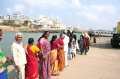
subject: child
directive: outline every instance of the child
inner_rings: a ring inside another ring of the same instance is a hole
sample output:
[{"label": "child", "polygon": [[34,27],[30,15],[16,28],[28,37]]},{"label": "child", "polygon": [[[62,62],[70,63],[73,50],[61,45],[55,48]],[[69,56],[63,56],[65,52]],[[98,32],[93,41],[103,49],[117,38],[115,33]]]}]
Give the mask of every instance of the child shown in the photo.
[{"label": "child", "polygon": [[71,58],[74,58],[75,57],[76,49],[75,41],[72,41],[71,44],[70,48],[71,52]]}]

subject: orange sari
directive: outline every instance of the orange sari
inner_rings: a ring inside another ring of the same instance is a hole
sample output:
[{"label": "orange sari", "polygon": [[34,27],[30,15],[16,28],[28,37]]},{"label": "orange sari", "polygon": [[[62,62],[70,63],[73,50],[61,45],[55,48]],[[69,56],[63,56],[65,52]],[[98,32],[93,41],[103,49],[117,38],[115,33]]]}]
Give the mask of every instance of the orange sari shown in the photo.
[{"label": "orange sari", "polygon": [[[64,48],[58,48],[58,62],[59,70],[60,70],[64,69],[65,65],[65,59]],[[64,44],[62,39],[58,39],[58,43],[62,46]]]}]

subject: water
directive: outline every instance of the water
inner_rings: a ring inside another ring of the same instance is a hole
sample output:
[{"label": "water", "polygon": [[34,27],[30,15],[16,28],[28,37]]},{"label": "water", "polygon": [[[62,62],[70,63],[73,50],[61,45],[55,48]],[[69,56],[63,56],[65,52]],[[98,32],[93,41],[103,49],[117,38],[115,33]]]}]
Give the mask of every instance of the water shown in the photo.
[{"label": "water", "polygon": [[[4,32],[3,34],[3,38],[1,42],[0,40],[0,46],[2,50],[2,53],[3,51],[5,55],[12,56],[11,50],[11,46],[14,41],[15,36],[15,32]],[[38,38],[43,34],[41,33],[23,33],[22,32],[23,36],[22,42],[26,45],[27,44],[28,38],[34,38],[34,44],[36,45]],[[50,38],[54,35],[57,35],[59,38],[59,34],[61,33],[50,33],[49,41],[50,40],[52,39]],[[77,39],[80,35],[80,33],[76,33],[77,37]]]}]

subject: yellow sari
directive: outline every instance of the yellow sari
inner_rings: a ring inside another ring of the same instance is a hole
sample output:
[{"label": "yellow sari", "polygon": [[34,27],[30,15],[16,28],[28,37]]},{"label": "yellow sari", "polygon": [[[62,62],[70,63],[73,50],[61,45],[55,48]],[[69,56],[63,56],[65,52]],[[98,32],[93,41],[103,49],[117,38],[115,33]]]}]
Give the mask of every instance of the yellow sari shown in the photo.
[{"label": "yellow sari", "polygon": [[59,74],[59,72],[58,62],[57,53],[58,53],[57,49],[55,49],[51,51],[50,54],[50,59],[51,71],[51,75],[54,76],[58,76]]}]

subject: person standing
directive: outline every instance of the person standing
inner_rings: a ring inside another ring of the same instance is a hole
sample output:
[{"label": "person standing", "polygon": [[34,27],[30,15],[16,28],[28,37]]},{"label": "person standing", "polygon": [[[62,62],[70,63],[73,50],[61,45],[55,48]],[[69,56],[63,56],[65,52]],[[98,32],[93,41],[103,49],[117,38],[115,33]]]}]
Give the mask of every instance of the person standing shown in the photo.
[{"label": "person standing", "polygon": [[93,39],[93,43],[96,43],[96,35],[94,35]]},{"label": "person standing", "polygon": [[65,38],[63,39],[64,45],[65,58],[65,65],[67,68],[68,64],[68,50],[69,38],[67,35],[67,31],[62,32],[65,34]]},{"label": "person standing", "polygon": [[40,55],[41,54],[39,48],[38,47],[34,45],[34,39],[33,38],[29,38],[28,41],[28,45],[26,46],[28,53],[27,55],[26,53],[27,63],[25,66],[25,75],[26,79],[39,79],[38,65],[38,57],[37,59],[38,55]]},{"label": "person standing", "polygon": [[[6,58],[3,54],[0,48],[0,79],[7,79],[7,71],[5,66],[4,65],[6,61]],[[2,39],[2,29],[0,29],[0,42]]]},{"label": "person standing", "polygon": [[64,69],[65,65],[65,57],[64,48],[64,44],[63,40],[65,36],[64,34],[60,34],[60,38],[58,39],[58,43],[61,47],[62,45],[62,48],[58,47],[58,62],[59,70],[62,71]]},{"label": "person standing", "polygon": [[85,35],[86,44],[87,48],[87,52],[89,49],[90,41],[90,37],[87,32],[83,35]]},{"label": "person standing", "polygon": [[26,56],[27,51],[25,47],[22,42],[22,33],[16,33],[15,37],[15,41],[13,43],[11,47],[11,51],[13,55],[13,57],[17,71],[19,75],[19,78],[21,79],[25,79],[25,64],[27,63]]},{"label": "person standing", "polygon": [[83,36],[82,47],[82,49],[81,56],[84,52],[85,56],[87,52],[86,40],[87,39]]},{"label": "person standing", "polygon": [[82,53],[83,47],[83,37],[84,39],[83,33],[81,36],[80,34],[79,45],[80,53]]},{"label": "person standing", "polygon": [[42,51],[40,52],[44,55],[42,57],[44,58],[40,59],[39,64],[40,64],[40,68],[39,72],[40,76],[41,79],[51,79],[51,75],[50,64],[50,52],[51,48],[50,41],[49,42],[48,38],[50,34],[48,31],[45,31],[42,36],[38,39],[37,47]]},{"label": "person standing", "polygon": [[50,40],[51,46],[50,59],[51,71],[51,75],[54,76],[58,76],[59,75],[59,71],[58,60],[58,49],[57,51],[58,47],[62,48],[63,47],[59,45],[57,41],[58,40],[56,35],[53,35],[51,41]]}]

